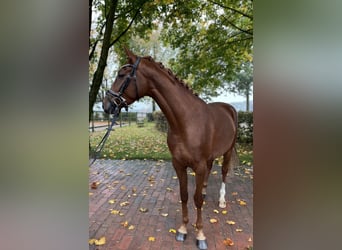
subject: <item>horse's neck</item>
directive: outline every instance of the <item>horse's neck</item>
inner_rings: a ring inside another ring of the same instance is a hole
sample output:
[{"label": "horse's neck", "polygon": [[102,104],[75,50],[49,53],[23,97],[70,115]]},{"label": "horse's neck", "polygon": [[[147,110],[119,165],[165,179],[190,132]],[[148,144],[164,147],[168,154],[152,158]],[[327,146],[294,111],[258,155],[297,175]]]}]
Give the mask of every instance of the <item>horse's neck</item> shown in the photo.
[{"label": "horse's neck", "polygon": [[163,112],[165,116],[168,121],[170,127],[173,131],[178,130],[182,131],[192,117],[194,110],[202,109],[205,102],[200,99],[192,93],[179,83],[165,82],[156,82],[155,85],[156,87],[151,90],[150,96],[156,101]]}]

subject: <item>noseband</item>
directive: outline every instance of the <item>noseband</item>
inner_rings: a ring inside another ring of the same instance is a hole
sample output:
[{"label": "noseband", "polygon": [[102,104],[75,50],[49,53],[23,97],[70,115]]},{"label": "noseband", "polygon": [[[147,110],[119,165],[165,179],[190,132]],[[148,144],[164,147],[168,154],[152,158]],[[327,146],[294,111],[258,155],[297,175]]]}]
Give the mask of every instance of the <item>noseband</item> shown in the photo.
[{"label": "noseband", "polygon": [[136,97],[137,101],[139,99],[138,88],[136,81],[136,71],[141,59],[142,58],[138,57],[135,63],[133,64],[127,64],[121,67],[119,71],[124,68],[128,67],[132,67],[132,69],[130,73],[126,78],[124,82],[121,86],[119,90],[119,92],[115,92],[111,90],[111,89],[106,92],[106,95],[114,107],[118,107],[120,109],[124,106],[127,112],[128,108],[128,104],[127,104],[125,99],[123,96],[125,90],[126,90],[130,83],[132,78],[134,79],[136,91]]}]

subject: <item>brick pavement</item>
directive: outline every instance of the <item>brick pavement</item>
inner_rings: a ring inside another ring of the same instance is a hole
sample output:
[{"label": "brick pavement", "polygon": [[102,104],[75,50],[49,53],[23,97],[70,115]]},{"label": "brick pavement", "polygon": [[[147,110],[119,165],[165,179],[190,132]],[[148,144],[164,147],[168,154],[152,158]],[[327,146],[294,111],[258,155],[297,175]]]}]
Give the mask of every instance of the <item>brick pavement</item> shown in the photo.
[{"label": "brick pavement", "polygon": [[[195,229],[192,225],[196,220],[196,213],[193,199],[195,178],[191,174],[192,170],[188,168],[189,214],[188,236],[184,243],[175,241],[175,234],[168,230],[177,229],[181,223],[181,208],[178,181],[174,170],[170,162],[139,160],[130,161],[104,160],[99,159],[89,169],[89,239],[98,239],[105,236],[106,244],[98,246],[94,244],[89,245],[89,250],[96,250],[153,249],[164,250],[177,249],[184,250],[197,249],[195,242]],[[206,202],[203,209],[204,232],[207,238],[209,250],[227,249],[242,250],[253,245],[253,211],[252,168],[239,167],[229,174],[227,179],[226,192],[227,207],[223,209],[218,207],[219,190],[221,182],[221,168],[214,165],[208,184]],[[226,246],[223,241],[228,238],[234,242],[234,246]],[[97,183],[97,189],[90,188],[93,182]],[[217,219],[217,223],[210,223],[210,219]],[[233,225],[228,224],[227,221],[235,221]],[[154,241],[149,241],[149,237],[154,237]],[[223,210],[228,212],[222,215]]]}]

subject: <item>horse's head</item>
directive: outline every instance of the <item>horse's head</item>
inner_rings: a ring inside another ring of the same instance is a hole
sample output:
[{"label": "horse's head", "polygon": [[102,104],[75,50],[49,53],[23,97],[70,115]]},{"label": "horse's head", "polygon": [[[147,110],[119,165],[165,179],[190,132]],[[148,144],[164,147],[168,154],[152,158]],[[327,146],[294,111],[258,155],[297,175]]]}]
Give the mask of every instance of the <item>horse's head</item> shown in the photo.
[{"label": "horse's head", "polygon": [[120,111],[123,107],[127,109],[129,105],[140,98],[138,89],[137,80],[137,70],[140,63],[141,58],[136,56],[126,48],[125,49],[128,59],[128,63],[121,67],[114,82],[111,87],[111,89],[107,91],[105,96],[103,100],[103,108],[106,113],[111,114],[115,114],[116,110]]}]

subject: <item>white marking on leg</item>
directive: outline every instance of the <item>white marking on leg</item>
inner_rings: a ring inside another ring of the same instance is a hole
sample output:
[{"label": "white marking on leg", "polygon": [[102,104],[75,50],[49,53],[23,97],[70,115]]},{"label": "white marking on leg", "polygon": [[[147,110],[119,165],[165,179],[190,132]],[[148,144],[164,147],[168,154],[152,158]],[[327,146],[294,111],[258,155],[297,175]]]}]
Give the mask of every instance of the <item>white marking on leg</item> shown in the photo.
[{"label": "white marking on leg", "polygon": [[220,208],[224,208],[226,207],[225,194],[226,193],[225,190],[225,183],[222,182],[220,191],[219,206]]},{"label": "white marking on leg", "polygon": [[200,229],[197,234],[196,239],[199,240],[206,240],[206,238],[204,234],[202,229]]},{"label": "white marking on leg", "polygon": [[185,225],[183,223],[178,230],[178,232],[183,234],[187,234],[187,230]]}]

